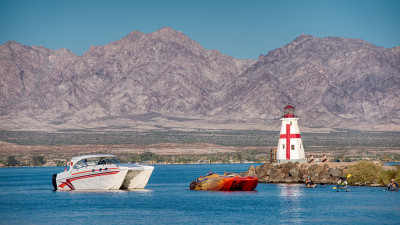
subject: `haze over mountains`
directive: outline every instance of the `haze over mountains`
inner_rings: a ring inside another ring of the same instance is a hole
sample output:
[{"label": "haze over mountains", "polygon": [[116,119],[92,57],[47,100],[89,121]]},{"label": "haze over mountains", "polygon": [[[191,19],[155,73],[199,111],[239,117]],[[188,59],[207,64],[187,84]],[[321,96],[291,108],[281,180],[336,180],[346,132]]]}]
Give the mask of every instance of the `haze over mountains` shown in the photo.
[{"label": "haze over mountains", "polygon": [[208,50],[182,33],[167,27],[146,35],[136,30],[120,40],[101,46],[92,47],[81,57],[66,49],[52,50],[38,46],[27,46],[11,41],[0,46],[0,129],[52,130],[100,128],[111,127],[127,129],[153,129],[161,126],[179,129],[213,128],[274,130],[279,125],[283,107],[288,103],[293,104],[300,119],[300,126],[312,129],[329,128],[380,130],[400,130],[399,96],[400,78],[400,47],[386,49],[361,40],[335,37],[318,38],[303,34],[287,45],[259,57],[258,61],[236,59],[214,50]]}]

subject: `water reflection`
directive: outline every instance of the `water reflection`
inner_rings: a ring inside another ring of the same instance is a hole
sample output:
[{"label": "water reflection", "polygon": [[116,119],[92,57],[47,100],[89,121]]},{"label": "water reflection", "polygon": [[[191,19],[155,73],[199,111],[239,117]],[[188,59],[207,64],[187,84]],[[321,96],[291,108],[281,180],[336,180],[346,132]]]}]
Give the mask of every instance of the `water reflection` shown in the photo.
[{"label": "water reflection", "polygon": [[279,189],[280,191],[280,195],[278,196],[282,196],[293,197],[290,199],[294,199],[302,196],[303,195],[304,185],[300,184],[278,184]]},{"label": "water reflection", "polygon": [[302,202],[302,198],[304,189],[303,185],[297,184],[280,184],[278,185],[280,201],[279,214],[281,219],[280,221],[281,223],[289,221],[293,223],[300,223],[304,222]]}]

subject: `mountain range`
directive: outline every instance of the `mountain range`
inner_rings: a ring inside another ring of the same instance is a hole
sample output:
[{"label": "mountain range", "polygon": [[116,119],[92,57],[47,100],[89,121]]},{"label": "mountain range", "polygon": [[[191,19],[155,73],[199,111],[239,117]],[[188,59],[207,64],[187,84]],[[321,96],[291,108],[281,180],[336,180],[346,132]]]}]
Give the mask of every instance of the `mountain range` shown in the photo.
[{"label": "mountain range", "polygon": [[319,38],[303,34],[287,45],[262,55],[256,60],[235,59],[216,50],[208,50],[181,32],[165,27],[153,33],[132,32],[120,40],[101,46],[93,46],[81,57],[66,49],[51,50],[41,46],[27,46],[11,40],[0,46],[0,129],[46,130],[115,128],[135,130],[165,127],[176,129],[259,129],[274,130],[279,125],[284,105],[291,104],[296,107],[296,113],[300,119],[299,124],[307,130],[339,128],[361,130],[400,130],[399,96],[400,78],[400,47],[388,48],[379,47],[362,40],[336,37]]}]

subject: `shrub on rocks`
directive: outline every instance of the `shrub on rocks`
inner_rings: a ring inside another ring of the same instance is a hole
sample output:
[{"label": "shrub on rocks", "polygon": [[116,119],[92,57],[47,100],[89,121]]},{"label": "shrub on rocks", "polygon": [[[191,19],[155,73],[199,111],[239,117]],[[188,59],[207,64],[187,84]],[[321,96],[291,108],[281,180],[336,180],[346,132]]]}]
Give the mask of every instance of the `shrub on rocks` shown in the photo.
[{"label": "shrub on rocks", "polygon": [[390,181],[392,179],[399,183],[400,181],[400,166],[393,170],[386,170],[382,171],[382,172],[379,176],[378,183],[380,184],[387,185]]},{"label": "shrub on rocks", "polygon": [[351,174],[352,176],[348,179],[348,183],[351,185],[358,183],[370,184],[379,182],[378,181],[379,175],[381,174],[382,170],[382,166],[377,165],[372,162],[362,161],[359,162],[349,167],[348,168],[345,172],[345,174]]}]

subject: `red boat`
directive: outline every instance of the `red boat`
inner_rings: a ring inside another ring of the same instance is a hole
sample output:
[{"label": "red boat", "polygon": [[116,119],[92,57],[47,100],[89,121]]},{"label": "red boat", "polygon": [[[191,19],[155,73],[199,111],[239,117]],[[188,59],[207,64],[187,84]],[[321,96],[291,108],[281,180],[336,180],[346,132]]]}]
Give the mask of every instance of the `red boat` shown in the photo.
[{"label": "red boat", "polygon": [[258,183],[258,178],[249,176],[243,177],[237,174],[232,173],[228,174],[226,172],[223,176],[215,173],[210,172],[208,175],[200,177],[194,181],[190,185],[190,190],[198,190],[221,191],[252,191],[257,187]]},{"label": "red boat", "polygon": [[247,176],[245,177],[235,176],[231,187],[230,190],[231,191],[251,191],[255,189],[257,187],[258,183],[258,179],[257,177],[253,177]]}]

